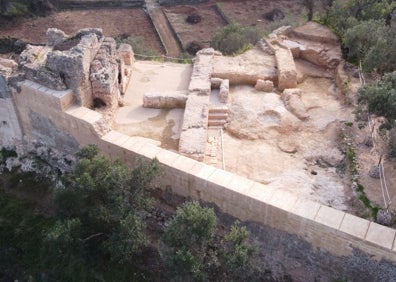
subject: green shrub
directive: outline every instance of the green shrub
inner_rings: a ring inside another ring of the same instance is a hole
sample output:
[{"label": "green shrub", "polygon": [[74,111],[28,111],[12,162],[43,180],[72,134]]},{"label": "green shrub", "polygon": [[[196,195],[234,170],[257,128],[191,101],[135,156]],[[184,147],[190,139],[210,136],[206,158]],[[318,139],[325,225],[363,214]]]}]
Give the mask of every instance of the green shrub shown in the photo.
[{"label": "green shrub", "polygon": [[250,46],[256,44],[261,38],[263,34],[259,30],[255,28],[248,27],[244,27],[235,23],[231,23],[233,24],[228,25],[222,29],[217,30],[211,40],[210,46],[226,55],[233,55],[238,54],[250,48]]},{"label": "green shrub", "polygon": [[358,102],[363,105],[367,107],[370,112],[378,115],[383,116],[388,119],[396,119],[396,71],[383,76],[381,80],[374,83],[368,84],[361,88],[358,92]]},{"label": "green shrub", "polygon": [[[115,38],[118,47],[121,43],[123,43],[130,44],[132,47],[135,54],[135,56],[139,57],[139,59],[145,59],[147,58],[143,56],[158,56],[158,53],[154,50],[148,47],[143,37],[142,36],[138,36],[126,34],[124,34]],[[140,58],[139,55],[143,55]]]}]

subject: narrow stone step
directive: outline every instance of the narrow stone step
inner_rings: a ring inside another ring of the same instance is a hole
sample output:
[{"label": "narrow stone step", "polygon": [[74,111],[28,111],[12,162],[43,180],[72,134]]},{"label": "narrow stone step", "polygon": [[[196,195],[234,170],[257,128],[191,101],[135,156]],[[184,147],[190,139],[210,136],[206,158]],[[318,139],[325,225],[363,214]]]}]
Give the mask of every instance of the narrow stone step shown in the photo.
[{"label": "narrow stone step", "polygon": [[210,120],[213,119],[215,120],[220,119],[226,119],[228,118],[228,114],[226,113],[214,113],[216,114],[209,113],[208,119]]},{"label": "narrow stone step", "polygon": [[222,126],[227,123],[227,120],[222,119],[220,120],[208,120],[208,126]]},{"label": "narrow stone step", "polygon": [[212,114],[217,113],[228,113],[228,108],[213,108],[209,109],[209,114],[214,113]]}]

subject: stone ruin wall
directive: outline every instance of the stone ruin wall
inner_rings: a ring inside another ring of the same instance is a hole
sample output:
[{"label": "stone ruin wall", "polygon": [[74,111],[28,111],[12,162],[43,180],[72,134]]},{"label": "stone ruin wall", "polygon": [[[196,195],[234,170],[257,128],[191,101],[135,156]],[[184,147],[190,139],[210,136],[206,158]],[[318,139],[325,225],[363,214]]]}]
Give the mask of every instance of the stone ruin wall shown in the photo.
[{"label": "stone ruin wall", "polygon": [[[267,188],[266,186],[186,157],[149,144],[140,138],[128,136],[109,129],[102,114],[76,104],[75,92],[65,89],[56,90],[25,79],[12,84],[11,90],[5,84],[5,74],[0,77],[0,117],[6,119],[12,127],[9,131],[14,141],[23,135],[29,141],[39,140],[46,144],[73,153],[78,147],[93,143],[98,145],[103,153],[113,159],[121,159],[133,166],[138,158],[149,159],[157,157],[165,175],[160,179],[163,189],[170,189],[176,194],[214,204],[223,212],[254,225],[263,226],[256,235],[264,240],[263,250],[272,250],[268,263],[273,262],[273,256],[284,257],[289,263],[281,266],[289,273],[300,273],[302,281],[313,281],[313,273],[320,273],[322,281],[329,281],[335,277],[367,278],[371,281],[391,281],[396,275],[396,230],[366,220],[305,199],[298,198],[291,194]],[[205,76],[202,91],[198,86],[192,87],[189,96],[193,104],[198,103],[201,110],[198,114],[202,117],[205,110],[206,89],[219,82],[215,80],[208,81]],[[0,126],[1,141],[10,139]],[[284,94],[286,100],[299,94],[292,92]],[[186,128],[202,128],[206,125],[189,126],[186,119]],[[10,116],[2,114],[6,110],[10,112]],[[212,55],[205,55],[209,61]],[[278,268],[283,261],[277,261]],[[297,256],[296,251],[305,255]]]},{"label": "stone ruin wall", "polygon": [[[18,64],[12,60],[0,59],[0,139],[3,146],[10,147],[20,146],[24,143],[39,142],[55,149],[67,152],[75,152],[80,145],[69,131],[67,115],[56,121],[59,112],[68,111],[78,105],[87,110],[93,107],[96,99],[100,99],[100,105],[105,107],[107,112],[114,110],[118,105],[128,85],[134,60],[132,48],[129,44],[121,44],[117,50],[114,38],[104,37],[100,29],[84,29],[72,36],[68,36],[58,29],[49,29],[47,33],[48,43],[44,46],[28,46],[20,55]],[[93,112],[85,118],[94,126],[72,127],[80,130],[89,130],[93,136],[101,136],[109,131],[109,117],[104,118],[97,113]]]},{"label": "stone ruin wall", "polygon": [[117,51],[115,39],[103,36],[101,29],[83,29],[72,36],[68,36],[58,29],[49,29],[47,32],[48,41],[46,46],[28,46],[24,52],[20,55],[20,65],[23,71],[25,78],[38,83],[55,90],[59,90],[72,89],[77,104],[89,108],[93,108],[95,99],[99,99],[101,104],[110,107],[116,107],[121,97],[124,93],[131,74],[131,67],[134,61],[132,47],[126,44],[122,44]]}]

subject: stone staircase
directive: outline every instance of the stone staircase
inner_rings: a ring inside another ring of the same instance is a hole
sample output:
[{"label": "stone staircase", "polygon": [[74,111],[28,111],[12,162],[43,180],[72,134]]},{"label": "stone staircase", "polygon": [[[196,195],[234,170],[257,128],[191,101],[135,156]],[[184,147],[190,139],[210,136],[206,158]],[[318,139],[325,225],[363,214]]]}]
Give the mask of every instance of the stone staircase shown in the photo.
[{"label": "stone staircase", "polygon": [[228,108],[226,107],[220,107],[216,108],[211,108],[209,109],[208,120],[208,126],[211,127],[218,127],[222,128],[227,122],[228,116]]}]

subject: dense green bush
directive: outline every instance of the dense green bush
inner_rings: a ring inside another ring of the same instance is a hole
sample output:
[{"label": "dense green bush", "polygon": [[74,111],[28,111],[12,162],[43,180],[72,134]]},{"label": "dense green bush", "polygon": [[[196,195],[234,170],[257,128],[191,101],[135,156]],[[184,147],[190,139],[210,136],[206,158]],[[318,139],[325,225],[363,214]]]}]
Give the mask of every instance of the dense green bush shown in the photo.
[{"label": "dense green bush", "polygon": [[360,89],[359,88],[358,95],[358,102],[363,105],[367,106],[368,110],[372,113],[382,116],[386,117],[388,119],[396,119],[396,71],[384,75],[382,79],[373,83],[368,84]]},{"label": "dense green bush", "polygon": [[350,61],[357,63],[361,60],[364,70],[369,71],[374,70],[383,73],[393,71],[396,66],[396,32],[395,19],[392,18],[392,12],[396,7],[396,1],[384,0],[335,0],[322,17],[321,22],[333,29],[340,37],[344,48],[345,54]]},{"label": "dense green bush", "polygon": [[249,233],[245,227],[240,227],[238,222],[231,226],[229,233],[224,235],[219,236],[216,232],[217,218],[212,208],[202,207],[199,202],[186,202],[183,206],[177,209],[176,217],[172,221],[166,230],[162,238],[164,245],[162,252],[168,268],[170,278],[176,281],[263,281],[266,274],[263,268],[257,261],[257,247],[249,241]]},{"label": "dense green bush", "polygon": [[222,29],[217,30],[213,36],[210,45],[215,49],[220,51],[226,55],[233,55],[244,52],[246,50],[252,45],[256,44],[260,40],[263,35],[258,29],[249,27],[244,27],[238,24],[235,23],[228,25]]},{"label": "dense green bush", "polygon": [[32,0],[28,1],[22,0],[2,0],[0,3],[0,19],[3,18],[9,19],[14,18],[31,15],[38,15],[40,16],[47,15],[52,12],[55,8],[50,0]]}]

